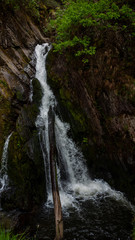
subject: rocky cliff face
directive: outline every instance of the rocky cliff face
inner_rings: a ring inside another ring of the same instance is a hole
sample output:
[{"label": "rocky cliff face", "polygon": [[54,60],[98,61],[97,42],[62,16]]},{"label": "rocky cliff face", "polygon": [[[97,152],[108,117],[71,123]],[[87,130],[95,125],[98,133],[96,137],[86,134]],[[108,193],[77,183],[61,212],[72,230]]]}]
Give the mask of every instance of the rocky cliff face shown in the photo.
[{"label": "rocky cliff face", "polygon": [[54,90],[63,111],[65,120],[70,121],[71,125],[76,141],[78,141],[83,150],[84,154],[88,160],[88,163],[91,174],[96,177],[101,177],[108,181],[109,183],[118,189],[128,193],[133,200],[135,194],[133,190],[135,182],[134,172],[135,170],[135,115],[135,81],[134,68],[135,64],[134,57],[135,50],[133,41],[130,36],[108,30],[99,35],[95,32],[95,42],[97,49],[95,56],[91,56],[89,59],[89,63],[84,64],[76,57],[74,57],[71,50],[64,53],[62,55],[51,53],[49,57],[48,74],[49,82]]},{"label": "rocky cliff face", "polygon": [[0,87],[0,159],[1,159],[4,142],[9,133],[13,132],[9,146],[9,151],[8,172],[12,189],[2,193],[1,200],[2,207],[6,209],[12,209],[18,207],[21,209],[31,209],[33,205],[40,202],[45,198],[44,193],[45,186],[44,179],[44,169],[42,157],[40,150],[37,131],[35,125],[35,120],[37,115],[41,97],[41,90],[36,78],[33,82],[34,94],[32,104],[30,101],[30,83],[35,74],[34,63],[34,58],[32,55],[35,45],[39,42],[44,42],[46,41],[39,29],[30,17],[22,11],[14,11],[2,9],[0,12]]},{"label": "rocky cliff face", "polygon": [[37,41],[43,41],[43,37],[35,24],[31,20],[27,15],[21,12],[13,12],[3,9],[0,13],[0,66],[0,111],[1,115],[0,122],[0,142],[1,140],[0,149],[0,157],[1,154],[3,143],[8,133],[12,130],[21,105],[29,101],[28,100],[30,89],[30,80],[34,74],[34,69],[32,63],[30,59],[32,52]]},{"label": "rocky cliff face", "polygon": [[[96,55],[89,58],[89,62],[84,64],[81,60],[74,56],[72,51],[68,51],[61,55],[51,52],[48,57],[48,80],[53,89],[62,109],[64,120],[70,122],[74,138],[81,147],[87,160],[91,175],[94,177],[100,177],[105,179],[113,186],[129,194],[132,200],[135,195],[133,190],[135,183],[135,123],[135,88],[134,61],[135,48],[131,36],[119,34],[108,30],[101,35],[97,32],[95,36],[95,43],[97,47]],[[26,13],[19,11],[13,12],[2,9],[0,13],[0,116],[0,158],[6,137],[13,131],[9,146],[9,151],[8,172],[12,189],[2,193],[1,199],[2,207],[8,209],[19,208],[25,210],[29,210],[33,208],[35,204],[40,204],[45,197],[43,193],[45,188],[44,177],[44,169],[42,155],[40,149],[37,130],[35,127],[35,122],[42,93],[37,80],[33,79],[33,88],[34,92],[32,104],[30,101],[30,82],[34,77],[35,73],[34,66],[34,58],[32,58],[32,53],[37,42],[42,42],[46,41],[36,25]]]}]

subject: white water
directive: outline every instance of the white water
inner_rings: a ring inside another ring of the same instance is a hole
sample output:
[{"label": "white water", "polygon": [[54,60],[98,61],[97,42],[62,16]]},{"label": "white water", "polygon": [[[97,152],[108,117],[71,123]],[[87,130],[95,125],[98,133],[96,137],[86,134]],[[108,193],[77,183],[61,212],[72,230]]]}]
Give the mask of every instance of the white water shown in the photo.
[{"label": "white water", "polygon": [[1,162],[0,178],[0,193],[7,187],[8,183],[7,167],[8,153],[8,147],[11,135],[13,134],[11,133],[7,138],[4,145],[3,150],[3,152]]},{"label": "white water", "polygon": [[[82,154],[72,139],[68,137],[68,133],[70,129],[69,124],[65,123],[55,114],[55,129],[56,145],[58,153],[58,158],[57,169],[59,184],[60,195],[61,201],[63,208],[72,207],[78,208],[80,201],[91,199],[95,200],[99,195],[108,196],[118,201],[120,201],[128,207],[133,208],[123,195],[122,193],[114,190],[105,182],[102,180],[92,180],[88,174],[85,160]],[[54,108],[57,104],[55,97],[52,91],[47,83],[47,76],[45,64],[46,64],[46,59],[48,52],[51,48],[48,43],[46,43],[41,45],[37,45],[35,49],[36,59],[37,57],[36,70],[36,77],[39,81],[42,87],[43,96],[42,101],[40,108],[40,113],[37,118],[36,125],[39,130],[39,134],[42,151],[44,159],[45,171],[46,185],[47,197],[47,201],[46,205],[51,207],[52,201],[50,170],[49,156],[50,148],[49,144],[48,121],[48,115],[50,107]]]},{"label": "white water", "polygon": [[34,79],[31,79],[30,82],[30,88],[29,101],[32,102],[33,100],[33,89],[32,80]]}]

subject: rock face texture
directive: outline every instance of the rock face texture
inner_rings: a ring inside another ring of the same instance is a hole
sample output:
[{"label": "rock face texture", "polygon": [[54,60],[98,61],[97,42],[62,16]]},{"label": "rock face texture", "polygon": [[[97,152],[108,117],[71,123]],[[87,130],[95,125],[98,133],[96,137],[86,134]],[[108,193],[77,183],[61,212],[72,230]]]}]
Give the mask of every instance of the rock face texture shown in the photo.
[{"label": "rock face texture", "polygon": [[[134,57],[135,53],[135,48],[134,43],[130,36],[108,30],[102,34],[95,33],[95,43],[97,47],[96,54],[88,59],[89,63],[82,63],[81,60],[74,56],[73,51],[68,51],[62,54],[50,52],[48,56],[48,80],[60,104],[62,111],[64,121],[70,122],[74,140],[80,145],[87,160],[92,177],[104,178],[106,180],[117,189],[127,193],[133,201],[135,194],[134,190],[135,184],[135,75],[134,71],[135,61]],[[2,9],[0,12],[0,159],[1,159],[4,142],[8,135],[13,132],[9,145],[8,173],[11,187],[7,191],[2,193],[1,200],[2,207],[7,210],[17,208],[24,210],[29,210],[33,209],[35,205],[41,203],[45,198],[44,194],[45,190],[43,159],[35,123],[42,94],[38,81],[34,79],[35,71],[35,66],[33,53],[35,45],[39,42],[45,42],[46,40],[37,26],[28,15],[20,11],[14,12]],[[30,94],[31,92],[30,83],[33,79],[33,100],[31,103]]]},{"label": "rock face texture", "polygon": [[[38,81],[34,79],[35,71],[34,56],[32,56],[35,45],[39,42],[45,42],[46,40],[41,33],[39,29],[29,16],[22,11],[14,11],[2,9],[0,12],[0,159],[1,159],[3,147],[6,137],[13,131],[9,146],[8,173],[10,181],[10,185],[12,188],[2,193],[1,200],[1,204],[4,209],[8,209],[19,208],[24,210],[28,209],[32,209],[35,204],[41,203],[44,198],[45,185],[44,180],[44,169],[41,151],[40,150],[37,130],[35,126],[35,122],[42,94]],[[33,79],[33,102],[30,101],[31,84],[30,83]]]},{"label": "rock face texture", "polygon": [[135,182],[135,76],[134,71],[135,61],[134,57],[135,51],[134,43],[130,36],[108,30],[100,35],[98,37],[98,31],[95,35],[97,50],[94,56],[89,57],[89,63],[84,64],[78,58],[73,56],[74,49],[73,49],[62,54],[54,53],[50,53],[48,64],[48,80],[52,87],[56,95],[64,114],[63,117],[66,121],[70,121],[72,130],[75,138],[81,146],[85,156],[88,161],[88,165],[92,176],[97,177],[101,177],[108,181],[113,186],[117,189],[126,192],[131,198],[133,200],[135,196],[134,188]]},{"label": "rock face texture", "polygon": [[14,123],[21,104],[22,105],[28,101],[30,87],[29,83],[34,74],[34,69],[30,61],[30,57],[37,41],[42,40],[43,42],[43,37],[38,29],[26,14],[20,12],[16,12],[12,13],[11,11],[8,12],[3,9],[0,13],[0,30],[1,28],[0,35],[0,111],[1,115],[0,122],[0,142],[1,140],[0,149],[0,157],[1,155],[2,147],[5,136],[11,131],[11,127]]}]

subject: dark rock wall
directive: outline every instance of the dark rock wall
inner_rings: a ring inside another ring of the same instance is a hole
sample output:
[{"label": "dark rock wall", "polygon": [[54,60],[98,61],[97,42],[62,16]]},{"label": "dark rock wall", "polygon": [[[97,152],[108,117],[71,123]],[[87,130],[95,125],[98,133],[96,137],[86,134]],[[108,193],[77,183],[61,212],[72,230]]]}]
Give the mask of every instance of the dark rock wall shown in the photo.
[{"label": "dark rock wall", "polygon": [[[48,18],[54,14],[54,9],[59,6],[59,1],[52,0],[50,1],[46,0],[40,3],[39,8],[40,22],[38,21],[37,16],[33,17],[34,13],[30,9],[22,7],[21,9],[16,9],[12,7],[11,8],[3,2],[0,3],[1,10],[0,13],[0,159],[1,159],[4,143],[8,135],[13,132],[10,140],[8,152],[8,164],[9,188],[0,195],[2,208],[7,210],[17,208],[24,210],[30,210],[45,201],[45,189],[44,162],[42,157],[42,153],[40,148],[39,135],[35,125],[35,121],[39,112],[39,107],[42,94],[40,85],[36,79],[34,79],[35,73],[35,64],[34,49],[37,43],[47,42],[49,40],[44,37],[45,28],[48,23]],[[33,102],[30,101],[30,93],[31,89],[30,85],[32,79],[33,81]]]},{"label": "dark rock wall", "polygon": [[[134,71],[135,61],[134,57],[135,51],[134,41],[128,35],[110,31],[106,31],[101,33],[95,33],[95,44],[97,47],[96,55],[89,57],[89,62],[85,64],[73,54],[74,49],[67,51],[61,55],[51,52],[48,57],[48,80],[60,104],[64,120],[70,122],[73,137],[82,149],[87,160],[90,171],[92,177],[98,177],[103,178],[116,188],[125,192],[130,196],[132,201],[135,196],[134,190],[135,180],[135,87],[135,76]],[[0,14],[0,121],[0,158],[1,160],[3,146],[7,136],[13,131],[9,146],[8,172],[10,180],[10,187],[7,192],[3,192],[1,199],[2,207],[6,209],[12,209],[17,207],[24,210],[30,210],[37,204],[41,203],[45,198],[44,166],[38,138],[38,134],[35,124],[41,97],[41,90],[37,80],[33,80],[34,92],[32,104],[29,99],[30,89],[30,80],[34,78],[35,73],[34,66],[34,60],[31,59],[34,48],[37,42],[46,42],[39,29],[29,16],[22,11],[14,12],[10,10],[1,9]],[[44,7],[40,13],[44,15]],[[47,24],[47,20],[45,20],[44,24]]]},{"label": "dark rock wall", "polygon": [[0,120],[0,157],[1,155],[2,149],[5,138],[11,130],[14,124],[19,112],[20,106],[27,102],[28,100],[30,88],[29,85],[30,79],[34,73],[33,67],[30,61],[30,57],[37,41],[43,41],[44,39],[37,27],[25,13],[21,12],[11,12],[1,8],[0,15],[0,68],[0,111],[1,115]]},{"label": "dark rock wall", "polygon": [[36,117],[39,111],[40,99],[41,101],[42,93],[38,80],[34,79],[33,81],[34,93],[34,98],[32,104],[26,104],[22,107],[18,118],[16,124],[16,129],[13,133],[11,137],[9,145],[8,164],[8,173],[10,181],[10,189],[3,193],[2,196],[1,202],[4,209],[12,209],[17,208],[25,210],[29,210],[34,208],[34,206],[42,203],[42,201],[45,201],[45,181],[44,162],[42,156],[42,152],[40,148],[40,144],[39,140],[38,131],[35,126]]},{"label": "dark rock wall", "polygon": [[134,42],[130,36],[108,30],[102,34],[95,33],[95,44],[97,47],[97,53],[93,56],[89,57],[89,63],[83,64],[79,58],[73,56],[74,49],[68,51],[60,55],[55,53],[51,52],[48,58],[48,80],[57,97],[63,112],[63,118],[71,123],[71,126],[75,140],[79,143],[83,150],[84,154],[88,161],[88,165],[92,176],[104,178],[106,180],[117,189],[121,190],[129,194],[129,195],[133,201],[135,194],[134,190],[135,180],[135,84],[135,76],[134,72],[135,60],[134,58],[135,50]]},{"label": "dark rock wall", "polygon": [[39,42],[44,42],[46,41],[39,29],[39,28],[27,14],[22,11],[14,11],[2,8],[0,12],[0,89],[0,159],[1,159],[3,147],[6,138],[12,131],[13,133],[9,145],[8,173],[10,181],[10,187],[7,191],[2,193],[1,200],[2,207],[7,210],[17,208],[25,210],[29,210],[33,208],[35,204],[41,203],[45,198],[45,190],[44,167],[37,130],[35,126],[35,121],[37,116],[42,94],[38,81],[34,78],[33,82],[34,93],[33,98],[33,102],[31,103],[29,98],[30,90],[30,82],[34,77],[35,73],[35,68],[34,57],[32,56],[35,46]]}]

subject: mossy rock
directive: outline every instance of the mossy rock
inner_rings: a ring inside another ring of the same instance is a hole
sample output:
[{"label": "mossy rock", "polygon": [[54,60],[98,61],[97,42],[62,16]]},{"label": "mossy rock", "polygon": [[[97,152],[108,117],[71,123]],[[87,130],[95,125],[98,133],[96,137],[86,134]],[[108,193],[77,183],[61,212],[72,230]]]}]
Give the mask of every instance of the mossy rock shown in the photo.
[{"label": "mossy rock", "polygon": [[8,169],[8,173],[10,181],[10,186],[12,187],[12,191],[9,195],[8,201],[2,201],[2,207],[5,209],[12,209],[18,207],[21,209],[29,210],[33,208],[37,204],[41,204],[41,202],[45,200],[45,189],[44,166],[44,162],[42,157],[42,153],[40,149],[40,145],[38,137],[38,132],[34,131],[32,138],[28,142],[24,142],[17,132],[14,132],[10,140],[9,146]]},{"label": "mossy rock", "polygon": [[45,200],[45,183],[44,162],[40,146],[38,130],[36,129],[35,122],[38,114],[42,96],[42,92],[40,84],[38,80],[34,78],[33,83],[33,103],[26,104],[22,107],[18,118],[16,124],[16,129],[13,133],[10,140],[9,144],[8,165],[8,174],[10,182],[9,183],[12,191],[8,190],[4,195],[3,191],[1,202],[3,208],[7,210],[15,208],[19,208],[25,210],[31,210],[35,205],[40,204]]},{"label": "mossy rock", "polygon": [[6,99],[2,96],[0,94],[0,158],[1,160],[3,149],[4,143],[9,134],[11,133],[13,128],[15,124],[16,115],[14,110],[11,104],[11,102]]},{"label": "mossy rock", "polygon": [[15,224],[15,222],[12,217],[7,214],[6,213],[1,211],[0,216],[1,229],[10,230],[8,229],[13,229],[13,227]]},{"label": "mossy rock", "polygon": [[[131,200],[133,200],[135,195],[133,190],[135,181],[134,172],[134,142],[130,139],[127,125],[123,126],[123,129],[119,128],[115,136],[112,132],[113,127],[118,127],[107,123],[112,119],[113,113],[116,118],[125,112],[125,114],[129,114],[134,116],[134,77],[132,77],[129,70],[129,75],[125,75],[125,70],[121,70],[121,66],[125,64],[124,62],[120,66],[119,56],[110,56],[108,50],[108,57],[104,56],[103,50],[99,49],[96,56],[90,59],[90,63],[87,68],[79,64],[78,60],[73,57],[71,51],[64,52],[60,57],[58,53],[50,51],[47,59],[48,81],[53,90],[61,109],[63,119],[70,123],[74,138],[81,148],[86,158],[90,173],[93,177],[102,178],[108,182],[112,186],[121,191],[126,192]],[[98,126],[98,122],[96,122],[96,115],[101,127],[101,133],[93,127],[94,123]],[[103,71],[101,71],[102,62],[102,56],[104,60],[108,60],[109,64],[103,65]],[[87,109],[90,100],[92,108]],[[84,94],[81,95],[78,89],[83,91],[84,87]],[[115,71],[111,71],[116,67],[116,61],[118,67]],[[88,93],[88,99],[84,97]],[[94,110],[95,115],[90,114]],[[119,135],[123,131],[124,131],[123,135]],[[79,99],[80,94],[83,98]],[[84,111],[83,106],[87,108]],[[98,46],[102,46],[101,42]],[[109,67],[111,65],[112,63],[112,69]],[[87,138],[87,142],[83,140]],[[114,53],[113,49],[111,53]],[[78,85],[82,87],[78,88]],[[121,88],[122,85],[124,89]]]},{"label": "mossy rock", "polygon": [[33,103],[36,104],[37,108],[40,106],[42,97],[42,89],[39,81],[37,80],[39,79],[34,78],[32,82],[33,88]]}]

